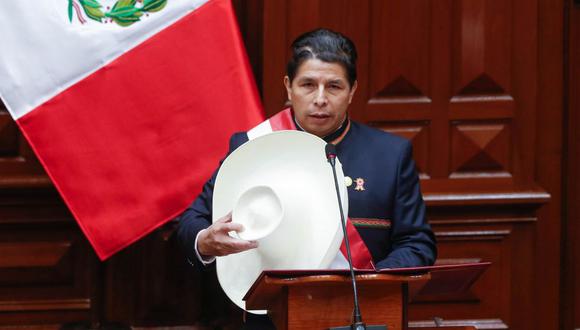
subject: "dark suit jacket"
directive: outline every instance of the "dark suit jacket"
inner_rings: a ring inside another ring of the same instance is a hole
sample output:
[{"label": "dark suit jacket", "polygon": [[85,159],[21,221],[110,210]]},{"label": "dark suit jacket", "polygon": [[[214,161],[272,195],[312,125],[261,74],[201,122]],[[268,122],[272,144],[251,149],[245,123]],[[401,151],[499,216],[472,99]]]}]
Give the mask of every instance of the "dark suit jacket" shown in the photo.
[{"label": "dark suit jacket", "polygon": [[[349,200],[349,215],[367,246],[377,268],[394,268],[432,265],[436,257],[435,238],[425,217],[425,209],[420,190],[419,181],[412,155],[411,145],[407,140],[364,125],[351,121],[351,126],[344,138],[336,147],[338,158],[343,166],[344,174],[355,181],[359,178],[364,179],[363,190],[354,183],[348,188]],[[197,233],[211,224],[212,197],[215,180],[217,171],[204,186],[202,192],[193,203],[179,218],[178,237],[188,257],[192,262],[200,264],[195,256],[194,243]],[[230,153],[248,140],[246,133],[235,133],[230,140]]]}]

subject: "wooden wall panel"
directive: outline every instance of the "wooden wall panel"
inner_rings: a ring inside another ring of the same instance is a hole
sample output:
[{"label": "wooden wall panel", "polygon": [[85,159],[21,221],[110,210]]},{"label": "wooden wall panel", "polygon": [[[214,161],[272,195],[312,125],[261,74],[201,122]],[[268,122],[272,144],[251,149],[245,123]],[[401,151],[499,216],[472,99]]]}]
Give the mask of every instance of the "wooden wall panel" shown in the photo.
[{"label": "wooden wall panel", "polygon": [[450,177],[455,178],[484,176],[488,177],[493,176],[503,176],[507,177],[511,176],[511,157],[512,153],[511,146],[511,127],[509,122],[493,121],[453,121],[451,124],[451,144]]},{"label": "wooden wall panel", "polygon": [[563,235],[564,242],[563,246],[564,262],[563,268],[565,272],[563,278],[562,316],[561,325],[564,330],[580,329],[580,270],[580,175],[578,171],[580,167],[580,92],[580,43],[580,4],[571,0],[566,2],[567,13],[565,23],[565,34],[567,50],[566,66],[565,91],[566,98],[564,119],[565,127],[564,145],[567,157],[563,172],[566,197],[564,203],[566,219]]},{"label": "wooden wall panel", "polygon": [[[284,73],[283,68],[288,55],[288,45],[299,34],[316,27],[323,26],[343,32],[354,40],[359,51],[359,87],[351,108],[352,117],[378,127],[410,127],[399,132],[408,132],[419,122],[428,148],[419,150],[422,163],[421,169],[424,186],[430,190],[462,189],[464,185],[472,189],[487,189],[491,186],[514,190],[535,185],[533,178],[527,178],[533,170],[533,161],[522,166],[523,162],[533,159],[533,153],[525,153],[533,145],[526,142],[535,135],[534,116],[537,78],[537,66],[528,49],[537,49],[537,39],[528,36],[535,36],[537,11],[533,9],[537,2],[516,0],[506,1],[378,1],[340,2],[330,6],[325,1],[306,1],[290,0],[264,6],[265,17],[279,17],[275,20],[264,19],[265,31],[277,31],[278,39],[269,39],[269,33],[264,35],[264,59],[275,59],[280,68],[263,72],[263,80],[271,83],[264,85],[265,106],[268,114],[274,114],[284,104],[285,96],[280,80]],[[522,12],[513,9],[525,5],[527,9]]]},{"label": "wooden wall panel", "polygon": [[512,47],[512,30],[511,23],[513,1],[462,0],[453,2],[453,25],[452,70],[453,74],[452,85],[452,92],[453,96],[464,95],[485,95],[508,94],[511,89],[511,74],[510,55]]},{"label": "wooden wall panel", "polygon": [[429,136],[429,124],[426,120],[421,122],[387,123],[373,123],[374,127],[381,129],[387,132],[401,136],[411,141],[413,148],[414,159],[420,176],[422,179],[429,178],[430,169]]},{"label": "wooden wall panel", "polygon": [[[511,270],[512,258],[510,251],[514,227],[504,224],[505,225],[477,226],[462,226],[458,228],[438,228],[437,236],[440,252],[443,257],[439,259],[440,264],[465,262],[465,260],[477,262],[483,260],[493,262],[494,266],[489,269],[475,284],[469,292],[460,296],[448,296],[444,295],[416,300],[410,308],[410,320],[428,320],[437,317],[444,319],[465,319],[466,314],[472,319],[500,319],[510,325],[510,297],[512,268]],[[442,306],[443,308],[436,309],[425,303],[430,301]]]},{"label": "wooden wall panel", "polygon": [[566,173],[570,174],[569,183],[567,204],[568,226],[570,235],[568,241],[572,243],[569,247],[570,257],[566,268],[569,276],[572,280],[568,286],[566,291],[573,295],[573,305],[572,312],[574,316],[573,329],[580,329],[580,218],[580,174],[578,170],[580,167],[580,93],[577,92],[580,90],[580,4],[576,1],[572,12],[571,13],[570,39],[569,74],[570,79],[568,89],[568,95],[570,96],[568,109],[569,113],[569,129],[568,160],[569,158],[568,169]]},{"label": "wooden wall panel", "polygon": [[242,321],[241,311],[225,296],[218,283],[215,269],[210,267],[205,271],[201,271],[187,263],[175,236],[176,222],[170,222],[111,258],[105,263],[103,288],[104,294],[102,319],[108,322],[141,327],[188,325],[205,329],[222,328],[239,329]]},{"label": "wooden wall panel", "polygon": [[95,255],[54,190],[18,190],[0,192],[0,326],[6,325],[48,323],[61,323],[91,320],[95,302],[91,283],[95,277]]},{"label": "wooden wall panel", "polygon": [[567,231],[562,226],[563,183],[568,179],[562,176],[563,162],[563,128],[566,122],[563,117],[563,52],[563,25],[564,1],[554,1],[544,0],[539,2],[538,10],[538,34],[527,36],[537,38],[539,45],[536,59],[538,64],[537,109],[534,115],[524,116],[524,125],[526,120],[533,120],[537,134],[532,147],[524,152],[530,153],[530,161],[534,165],[527,167],[531,172],[526,174],[533,177],[551,194],[551,202],[542,207],[538,213],[539,221],[536,229],[537,233],[535,260],[535,294],[537,298],[533,315],[540,315],[535,326],[540,329],[556,329],[560,327],[560,293],[569,290],[561,286],[561,277],[564,272],[561,261],[562,230]]},{"label": "wooden wall panel", "polygon": [[[410,319],[422,325],[436,316],[454,324],[473,324],[485,329],[534,329],[534,319],[521,314],[531,311],[534,307],[533,298],[534,282],[532,277],[520,275],[527,274],[534,262],[534,252],[529,243],[536,240],[535,227],[538,221],[534,210],[541,204],[541,200],[534,202],[522,200],[507,204],[486,205],[490,201],[474,200],[472,205],[453,206],[431,200],[428,201],[429,217],[437,236],[440,255],[437,263],[442,264],[465,262],[491,261],[492,265],[475,284],[467,296],[429,297],[428,301],[414,301],[410,308]],[[500,203],[498,199],[491,203]]]},{"label": "wooden wall panel", "polygon": [[[368,82],[368,97],[370,103],[385,103],[390,104],[393,99],[406,98],[410,101],[414,99],[420,99],[428,103],[430,92],[430,74],[429,69],[430,49],[429,45],[431,26],[430,21],[430,2],[416,0],[407,2],[395,1],[388,1],[376,2],[372,4],[370,25],[371,39],[380,38],[382,42],[371,42],[369,66],[373,68],[373,73]],[[390,107],[385,105],[385,111]],[[414,104],[421,102],[408,102]],[[391,49],[397,49],[396,53]],[[404,35],[401,31],[405,31]]]},{"label": "wooden wall panel", "polygon": [[40,185],[46,187],[50,186],[50,181],[33,153],[31,149],[18,129],[16,124],[11,118],[1,101],[0,104],[0,187],[34,187]]}]

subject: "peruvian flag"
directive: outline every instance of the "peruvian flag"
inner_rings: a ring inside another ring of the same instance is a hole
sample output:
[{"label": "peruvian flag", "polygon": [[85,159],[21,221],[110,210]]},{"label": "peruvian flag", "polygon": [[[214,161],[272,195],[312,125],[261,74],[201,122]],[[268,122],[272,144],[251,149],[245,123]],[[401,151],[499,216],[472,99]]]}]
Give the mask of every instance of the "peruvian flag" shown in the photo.
[{"label": "peruvian flag", "polygon": [[190,204],[227,150],[227,140],[232,132],[247,130],[263,120],[263,114],[230,0],[49,0],[33,1],[7,0],[0,3],[0,96],[25,136],[100,258],[105,259],[176,216]]}]

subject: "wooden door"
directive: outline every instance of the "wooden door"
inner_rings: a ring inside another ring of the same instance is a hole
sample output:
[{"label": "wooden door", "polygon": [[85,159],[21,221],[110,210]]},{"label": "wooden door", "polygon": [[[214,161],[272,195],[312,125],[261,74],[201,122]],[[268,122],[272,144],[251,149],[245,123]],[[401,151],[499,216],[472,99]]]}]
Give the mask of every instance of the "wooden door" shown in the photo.
[{"label": "wooden door", "polygon": [[[405,136],[413,141],[417,163],[423,178],[425,191],[519,190],[533,187],[533,144],[525,141],[534,134],[534,115],[537,110],[537,54],[537,14],[535,1],[505,0],[428,1],[422,0],[398,1],[288,1],[265,2],[264,53],[264,104],[269,115],[278,112],[286,98],[282,86],[288,44],[301,33],[320,26],[340,31],[353,39],[359,51],[359,88],[350,112],[354,118],[391,132]],[[526,11],[515,11],[517,7],[533,8]]]}]

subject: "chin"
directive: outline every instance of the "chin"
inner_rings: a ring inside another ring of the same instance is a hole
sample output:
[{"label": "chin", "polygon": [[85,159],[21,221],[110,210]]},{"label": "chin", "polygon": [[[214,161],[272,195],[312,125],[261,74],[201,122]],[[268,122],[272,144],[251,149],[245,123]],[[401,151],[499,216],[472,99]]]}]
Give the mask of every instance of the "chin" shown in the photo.
[{"label": "chin", "polygon": [[309,130],[308,132],[322,138],[323,137],[328,135],[332,133],[332,131],[319,129],[320,130]]},{"label": "chin", "polygon": [[320,137],[323,137],[334,132],[338,127],[334,128],[333,129],[333,125],[326,124],[324,125],[318,125],[314,123],[310,123],[312,124],[304,126],[302,127],[309,133],[316,135]]}]

